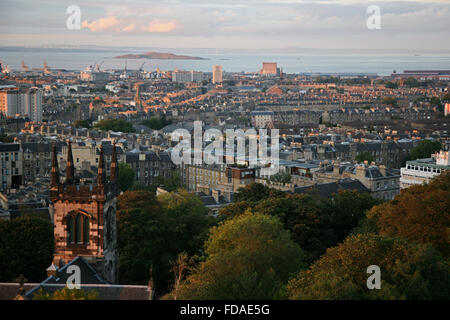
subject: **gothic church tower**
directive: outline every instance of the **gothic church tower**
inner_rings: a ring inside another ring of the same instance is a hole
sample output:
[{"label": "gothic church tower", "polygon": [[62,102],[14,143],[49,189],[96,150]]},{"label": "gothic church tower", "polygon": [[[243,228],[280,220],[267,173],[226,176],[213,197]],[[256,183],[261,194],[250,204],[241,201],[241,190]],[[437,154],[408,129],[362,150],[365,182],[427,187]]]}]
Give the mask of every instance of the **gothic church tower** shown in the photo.
[{"label": "gothic church tower", "polygon": [[80,255],[93,266],[106,282],[117,283],[118,279],[118,268],[116,230],[116,216],[118,185],[118,171],[116,149],[115,142],[113,145],[111,171],[109,179],[105,176],[105,172],[102,145],[99,151],[97,181],[91,184],[82,183],[76,178],[70,141],[68,141],[68,148],[65,180],[61,183],[59,173],[56,146],[53,145],[52,167],[51,174],[50,197],[53,204],[55,250],[53,262],[57,267],[61,267]]}]

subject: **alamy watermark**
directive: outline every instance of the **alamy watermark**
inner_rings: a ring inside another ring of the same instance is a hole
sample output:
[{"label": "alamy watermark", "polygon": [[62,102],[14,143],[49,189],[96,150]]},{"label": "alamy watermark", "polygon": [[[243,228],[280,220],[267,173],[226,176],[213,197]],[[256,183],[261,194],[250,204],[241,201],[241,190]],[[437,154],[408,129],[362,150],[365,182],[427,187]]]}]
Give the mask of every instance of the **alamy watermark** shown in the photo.
[{"label": "alamy watermark", "polygon": [[66,284],[69,290],[70,289],[81,289],[81,271],[79,266],[75,265],[72,265],[68,267],[66,272],[67,274],[71,274],[67,279]]},{"label": "alamy watermark", "polygon": [[371,6],[367,7],[366,13],[370,15],[366,21],[366,25],[369,30],[377,30],[381,29],[381,10],[379,6],[375,5],[369,5]]},{"label": "alamy watermark", "polygon": [[[203,134],[203,125],[202,121],[194,121],[193,142],[190,132],[186,129],[179,128],[173,131],[171,137],[172,141],[179,143],[172,149],[171,156],[172,162],[177,165],[186,164],[203,165],[226,164],[230,165],[235,164],[246,164],[250,167],[261,167],[260,173],[264,176],[270,176],[279,172],[279,129],[271,129],[269,135],[266,128],[257,130],[252,128],[245,131],[242,129],[229,129],[225,130],[225,137],[220,130],[213,128],[207,129]],[[269,137],[270,139],[270,149],[269,146]],[[248,141],[248,148],[246,143]]]},{"label": "alamy watermark", "polygon": [[70,15],[67,19],[66,22],[66,27],[70,30],[80,30],[81,28],[81,10],[79,6],[75,5],[71,5],[66,9],[66,13]]},{"label": "alamy watermark", "polygon": [[367,283],[367,288],[370,290],[377,289],[381,289],[381,271],[379,266],[375,265],[372,265],[368,267],[366,273],[371,274],[367,280],[366,285]]}]

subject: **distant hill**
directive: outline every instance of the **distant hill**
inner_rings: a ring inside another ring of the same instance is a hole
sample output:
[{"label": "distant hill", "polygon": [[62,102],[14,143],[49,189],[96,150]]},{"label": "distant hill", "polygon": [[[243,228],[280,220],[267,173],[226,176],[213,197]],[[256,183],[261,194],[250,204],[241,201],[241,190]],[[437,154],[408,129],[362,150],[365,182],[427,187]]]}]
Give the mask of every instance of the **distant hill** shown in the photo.
[{"label": "distant hill", "polygon": [[192,56],[178,55],[169,53],[153,52],[146,52],[148,53],[138,54],[129,54],[117,56],[114,58],[119,59],[155,59],[174,60],[205,60],[204,58]]}]

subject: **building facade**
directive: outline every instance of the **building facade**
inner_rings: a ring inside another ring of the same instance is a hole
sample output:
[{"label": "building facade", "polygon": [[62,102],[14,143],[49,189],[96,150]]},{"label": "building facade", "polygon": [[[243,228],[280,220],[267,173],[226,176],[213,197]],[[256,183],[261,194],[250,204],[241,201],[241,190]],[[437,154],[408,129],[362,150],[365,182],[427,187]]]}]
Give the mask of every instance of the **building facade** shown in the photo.
[{"label": "building facade", "polygon": [[433,158],[425,159],[419,159],[412,161],[407,161],[405,167],[401,169],[401,178],[400,180],[402,190],[413,185],[428,183],[430,180],[439,175],[444,171],[450,171],[450,159],[449,152],[440,151],[440,153],[436,153]]},{"label": "building facade", "polygon": [[222,83],[223,81],[223,75],[222,66],[218,65],[214,65],[216,66],[213,66],[213,74],[212,83],[215,84]]},{"label": "building facade", "polygon": [[22,151],[19,144],[15,143],[8,143],[6,144],[0,144],[0,158],[1,164],[0,179],[1,183],[0,187],[3,192],[11,188],[18,188],[23,182],[23,172],[22,155]]},{"label": "building facade", "polygon": [[0,111],[5,117],[12,118],[19,116],[27,116],[32,122],[42,122],[42,113],[43,115],[42,103],[43,97],[42,90],[37,88],[24,89],[14,88],[5,88],[0,91]]}]

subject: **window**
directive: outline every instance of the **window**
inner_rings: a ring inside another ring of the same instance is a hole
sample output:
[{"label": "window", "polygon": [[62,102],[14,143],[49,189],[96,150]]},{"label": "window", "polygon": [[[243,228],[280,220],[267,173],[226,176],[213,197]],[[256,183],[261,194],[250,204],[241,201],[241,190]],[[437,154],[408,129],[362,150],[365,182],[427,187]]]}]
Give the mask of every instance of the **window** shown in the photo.
[{"label": "window", "polygon": [[78,214],[76,217],[76,238],[75,243],[82,243],[82,220],[81,215]]},{"label": "window", "polygon": [[89,237],[90,229],[89,231],[90,219],[86,213],[78,211],[73,211],[68,214],[66,218],[67,228],[67,240],[68,244],[89,244]]},{"label": "window", "polygon": [[85,244],[89,243],[89,218],[85,216],[84,217],[83,223],[84,225],[84,230],[83,241]]},{"label": "window", "polygon": [[68,239],[68,243],[74,243],[74,217],[69,215],[67,217],[67,221]]}]

